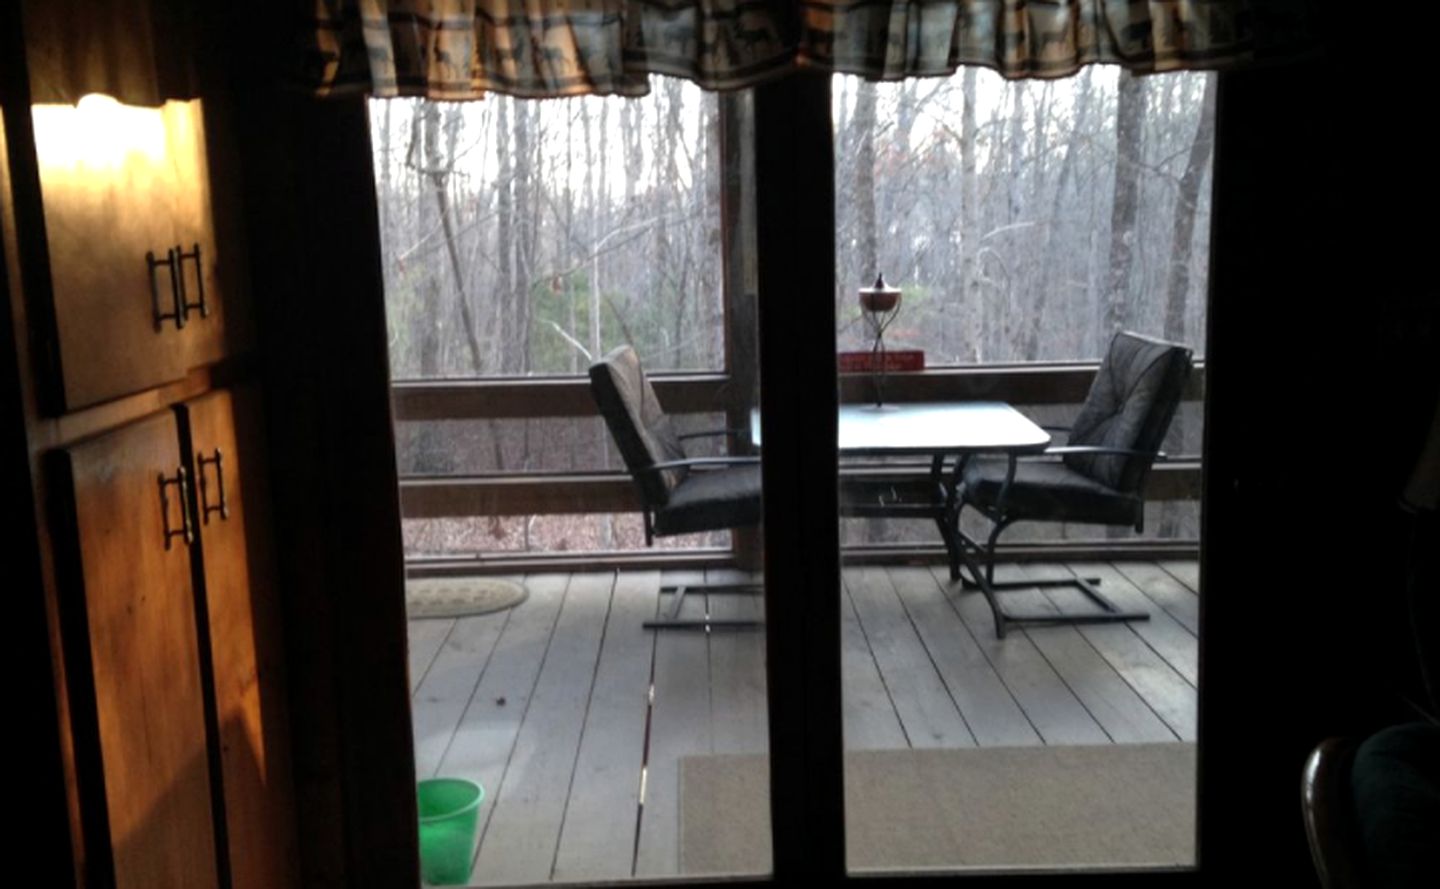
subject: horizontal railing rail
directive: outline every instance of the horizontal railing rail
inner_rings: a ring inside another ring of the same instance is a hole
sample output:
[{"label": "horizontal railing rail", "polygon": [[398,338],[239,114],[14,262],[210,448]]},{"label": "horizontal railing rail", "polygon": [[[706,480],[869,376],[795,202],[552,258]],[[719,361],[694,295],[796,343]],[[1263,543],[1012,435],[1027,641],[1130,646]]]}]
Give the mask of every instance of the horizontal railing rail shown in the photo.
[{"label": "horizontal railing rail", "polygon": [[[587,379],[580,377],[528,377],[512,378],[396,381],[392,386],[395,415],[397,421],[586,417],[598,415]],[[888,375],[885,387],[886,398],[897,403],[964,400],[996,400],[1018,405],[1077,404],[1084,400],[1099,364],[1095,363],[1036,363],[1032,364],[947,367]],[[744,406],[746,393],[730,392],[730,377],[720,373],[650,374],[662,407],[669,413],[713,413]],[[868,374],[841,375],[841,401],[858,404],[871,397],[871,380]],[[1183,398],[1192,402],[1202,399],[1205,373],[1203,362],[1197,362]]]},{"label": "horizontal railing rail", "polygon": [[[616,513],[638,511],[640,507],[633,482],[626,473],[598,473],[409,477],[400,480],[401,513],[407,518],[449,518],[480,515],[497,516]],[[1199,497],[1200,469],[1199,460],[1176,460],[1154,466],[1146,487],[1146,499],[1152,501],[1195,500]],[[929,470],[913,465],[905,468],[919,479]],[[885,467],[886,476],[897,473],[895,467]],[[869,470],[858,469],[846,471],[862,474]]]}]

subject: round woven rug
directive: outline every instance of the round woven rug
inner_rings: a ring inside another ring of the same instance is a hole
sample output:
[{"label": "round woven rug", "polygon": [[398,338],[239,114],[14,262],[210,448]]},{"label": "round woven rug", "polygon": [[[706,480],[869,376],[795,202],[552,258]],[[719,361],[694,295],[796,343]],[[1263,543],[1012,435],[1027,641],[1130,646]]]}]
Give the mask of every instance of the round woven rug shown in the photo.
[{"label": "round woven rug", "polygon": [[502,578],[480,577],[439,577],[408,580],[406,587],[406,609],[408,618],[449,618],[490,613],[514,606],[528,598],[528,591],[523,584]]}]

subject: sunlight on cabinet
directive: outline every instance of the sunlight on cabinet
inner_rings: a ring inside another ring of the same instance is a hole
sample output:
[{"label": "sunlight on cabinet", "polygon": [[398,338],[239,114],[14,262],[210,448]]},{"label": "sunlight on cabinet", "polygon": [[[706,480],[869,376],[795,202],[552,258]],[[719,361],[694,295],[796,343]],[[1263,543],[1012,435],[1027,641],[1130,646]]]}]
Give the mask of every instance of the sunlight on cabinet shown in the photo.
[{"label": "sunlight on cabinet", "polygon": [[71,410],[183,378],[188,370],[214,362],[229,352],[212,207],[206,116],[200,101],[171,101],[159,107],[131,107],[101,95],[88,95],[76,105],[34,105],[32,111],[50,265],[50,289],[54,304],[56,377],[64,389],[49,400]]},{"label": "sunlight on cabinet", "polygon": [[[168,149],[166,130],[166,108],[129,107],[103,94],[88,94],[75,105],[35,105],[32,109],[37,155],[47,167],[71,167],[78,171],[93,170],[109,176],[136,154],[140,163],[157,164],[165,162]],[[183,108],[188,103],[172,103]]]}]

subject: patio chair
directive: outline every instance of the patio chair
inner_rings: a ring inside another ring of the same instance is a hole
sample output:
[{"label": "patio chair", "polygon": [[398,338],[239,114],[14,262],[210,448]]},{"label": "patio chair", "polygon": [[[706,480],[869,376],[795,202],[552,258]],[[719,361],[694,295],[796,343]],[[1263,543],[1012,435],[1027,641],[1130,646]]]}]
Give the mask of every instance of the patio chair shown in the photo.
[{"label": "patio chair", "polygon": [[[1182,395],[1191,366],[1191,349],[1124,331],[1114,337],[1064,445],[1052,447],[1035,459],[972,458],[958,462],[953,533],[965,551],[979,556],[984,568],[984,585],[978,577],[962,578],[959,564],[952,559],[951,576],[970,588],[984,588],[996,621],[997,636],[1003,637],[1008,625],[1034,623],[1094,623],[1148,619],[1147,613],[1122,610],[1098,591],[1099,578],[1088,577],[996,583],[993,578],[996,541],[1004,530],[1018,521],[1071,522],[1133,527],[1143,531],[1144,486],[1153,462],[1165,456],[1159,450]],[[1006,590],[1064,586],[1078,588],[1100,610],[1015,615],[1002,609],[997,594]],[[968,505],[993,523],[986,542],[981,545],[960,531],[961,514]]]},{"label": "patio chair", "polygon": [[[762,515],[761,499],[762,483],[758,456],[687,457],[681,443],[693,438],[731,434],[729,429],[679,435],[665,414],[632,346],[621,346],[590,366],[591,392],[637,489],[642,509],[647,547],[657,537],[758,526]],[[758,594],[762,588],[755,584],[678,584],[661,588],[676,595],[666,618],[644,622],[647,629],[684,629],[749,628],[761,625],[754,620],[682,619],[678,616],[687,592]]]}]

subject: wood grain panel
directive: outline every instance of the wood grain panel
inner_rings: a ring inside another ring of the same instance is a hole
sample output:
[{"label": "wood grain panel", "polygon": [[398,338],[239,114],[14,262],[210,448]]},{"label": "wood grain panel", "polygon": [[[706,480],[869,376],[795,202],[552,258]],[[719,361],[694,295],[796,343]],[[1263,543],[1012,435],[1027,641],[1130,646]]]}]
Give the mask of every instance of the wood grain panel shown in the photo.
[{"label": "wood grain panel", "polygon": [[[75,108],[38,106],[33,112],[49,259],[64,406],[70,410],[182,378],[186,367],[184,354],[176,348],[178,333],[172,321],[155,326],[147,251],[162,259],[174,244],[172,171],[165,155],[165,118],[159,109],[119,109],[124,120]],[[162,301],[169,298],[169,272],[164,266],[154,270]],[[123,143],[116,127],[124,127],[133,145]]]},{"label": "wood grain panel", "polygon": [[[196,490],[199,548],[214,691],[229,863],[233,889],[283,889],[297,885],[298,857],[279,596],[275,581],[264,464],[258,438],[259,404],[252,391],[215,392],[180,406],[180,413],[188,424],[191,468]],[[217,512],[223,491],[225,512]]]},{"label": "wood grain panel", "polygon": [[[81,793],[92,799],[101,794],[113,857],[114,885],[120,889],[201,889],[218,886],[189,550],[177,537],[167,550],[158,477],[175,475],[179,462],[176,419],[167,412],[67,450],[61,462],[74,507],[74,539],[80,560],[76,589],[66,591],[68,602],[80,609],[88,650],[88,681],[93,683],[95,737],[86,741],[97,745],[102,787],[86,787]],[[171,487],[169,503],[170,523],[178,528],[183,501]]]},{"label": "wood grain panel", "polygon": [[188,301],[198,302],[202,283],[207,311],[189,310],[185,327],[179,334],[176,347],[185,368],[207,365],[219,360],[231,351],[227,338],[227,305],[220,271],[225,245],[218,243],[213,216],[207,146],[207,112],[199,101],[185,103],[169,103],[166,107],[168,150],[172,172],[171,187],[174,193],[173,244],[189,254],[199,245],[199,260],[186,259],[181,265]]}]

